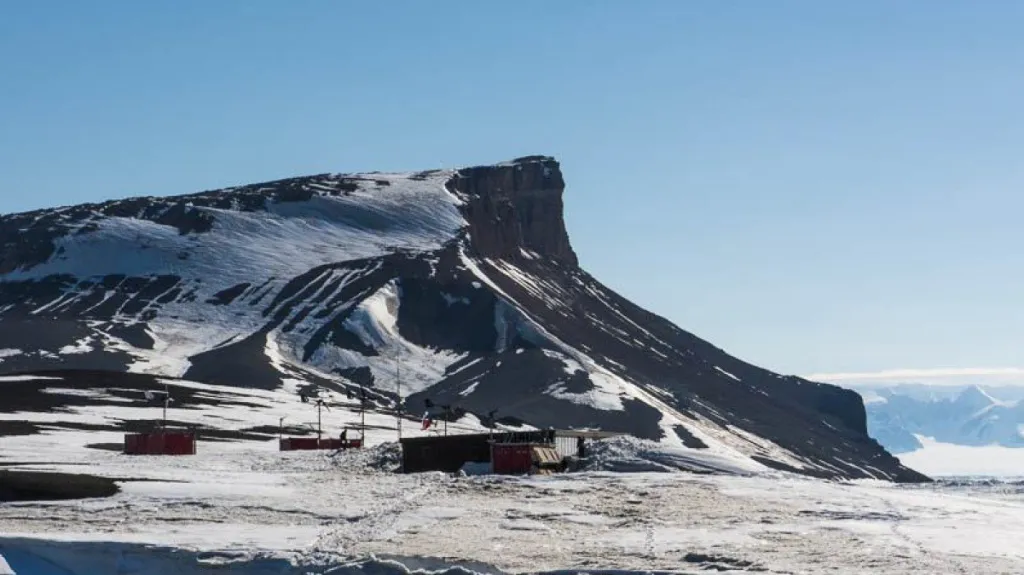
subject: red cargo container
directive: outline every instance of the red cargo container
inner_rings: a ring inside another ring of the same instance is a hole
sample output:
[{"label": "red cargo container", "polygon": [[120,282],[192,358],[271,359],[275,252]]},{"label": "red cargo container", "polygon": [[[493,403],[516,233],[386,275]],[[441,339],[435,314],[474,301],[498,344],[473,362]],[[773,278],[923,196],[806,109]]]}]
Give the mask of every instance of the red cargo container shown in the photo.
[{"label": "red cargo container", "polygon": [[194,455],[196,451],[196,437],[194,433],[182,432],[155,432],[151,433],[126,434],[124,440],[124,453],[128,455]]},{"label": "red cargo container", "polygon": [[533,443],[505,443],[493,442],[491,446],[491,471],[496,474],[547,474],[564,470],[565,466],[562,458],[553,445]]},{"label": "red cargo container", "polygon": [[328,439],[304,438],[295,437],[291,438],[281,438],[279,441],[279,451],[307,450],[332,450],[356,448],[362,447],[362,439],[352,439],[343,441],[339,439]]},{"label": "red cargo container", "polygon": [[524,443],[492,443],[491,454],[492,472],[496,474],[529,474],[533,467],[532,444]]}]

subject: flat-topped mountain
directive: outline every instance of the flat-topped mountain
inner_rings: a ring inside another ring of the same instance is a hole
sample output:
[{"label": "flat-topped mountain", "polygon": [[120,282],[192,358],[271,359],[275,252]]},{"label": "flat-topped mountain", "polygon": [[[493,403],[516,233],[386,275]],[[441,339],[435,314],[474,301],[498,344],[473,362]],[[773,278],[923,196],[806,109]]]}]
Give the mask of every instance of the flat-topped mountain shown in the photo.
[{"label": "flat-topped mountain", "polygon": [[315,175],[169,198],[139,198],[0,216],[0,374],[62,369],[144,373],[236,387],[353,390],[366,387],[378,410],[392,409],[400,395],[405,411],[421,413],[427,403],[451,406],[456,417],[522,422],[537,427],[600,428],[755,461],[769,467],[825,477],[873,477],[904,481],[925,479],[902,465],[867,435],[863,402],[855,392],[770,372],[744,362],[617,295],[579,267],[563,221],[563,176],[554,158],[533,156],[491,166],[401,174]]}]

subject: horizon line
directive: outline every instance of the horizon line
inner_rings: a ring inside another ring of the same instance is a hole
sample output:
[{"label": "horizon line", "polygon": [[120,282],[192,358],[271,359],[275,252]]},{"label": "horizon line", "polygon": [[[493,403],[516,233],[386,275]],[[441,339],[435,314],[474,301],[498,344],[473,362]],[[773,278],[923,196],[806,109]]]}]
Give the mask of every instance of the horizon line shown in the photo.
[{"label": "horizon line", "polygon": [[834,382],[874,382],[879,383],[889,381],[905,383],[919,383],[907,380],[962,378],[968,377],[987,378],[1009,378],[1015,380],[1019,379],[1024,384],[1024,367],[968,367],[964,368],[906,368],[883,370],[867,372],[850,372],[818,373],[807,375],[802,377],[813,381]]}]

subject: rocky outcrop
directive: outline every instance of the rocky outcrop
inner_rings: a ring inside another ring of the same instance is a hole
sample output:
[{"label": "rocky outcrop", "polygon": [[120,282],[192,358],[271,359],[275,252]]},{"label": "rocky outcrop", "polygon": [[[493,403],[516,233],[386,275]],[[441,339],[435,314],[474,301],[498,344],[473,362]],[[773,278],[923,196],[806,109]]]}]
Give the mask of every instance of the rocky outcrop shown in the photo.
[{"label": "rocky outcrop", "polygon": [[565,185],[558,162],[553,158],[542,156],[529,156],[505,164],[462,169],[448,182],[449,189],[469,200],[463,211],[469,224],[470,244],[475,254],[482,257],[520,259],[524,250],[574,266],[578,264],[577,257],[570,244],[563,217],[563,194]]}]

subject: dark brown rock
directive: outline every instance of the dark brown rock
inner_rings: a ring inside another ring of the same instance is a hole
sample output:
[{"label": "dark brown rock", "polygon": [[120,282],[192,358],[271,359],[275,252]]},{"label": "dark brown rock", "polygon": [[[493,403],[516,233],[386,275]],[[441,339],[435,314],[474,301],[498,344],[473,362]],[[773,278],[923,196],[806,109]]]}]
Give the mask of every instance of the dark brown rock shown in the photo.
[{"label": "dark brown rock", "polygon": [[449,189],[468,200],[463,211],[470,225],[470,245],[476,254],[485,257],[518,259],[524,249],[575,267],[579,261],[570,244],[564,221],[562,196],[565,186],[558,162],[552,158],[541,156],[530,156],[505,164],[462,169],[449,183]]}]

